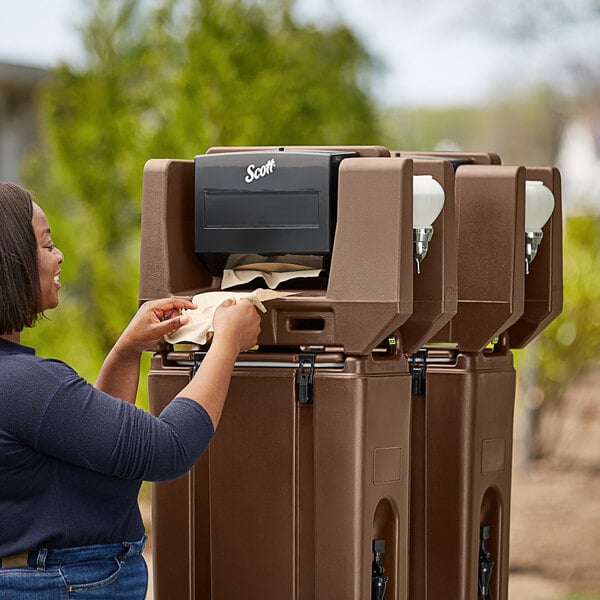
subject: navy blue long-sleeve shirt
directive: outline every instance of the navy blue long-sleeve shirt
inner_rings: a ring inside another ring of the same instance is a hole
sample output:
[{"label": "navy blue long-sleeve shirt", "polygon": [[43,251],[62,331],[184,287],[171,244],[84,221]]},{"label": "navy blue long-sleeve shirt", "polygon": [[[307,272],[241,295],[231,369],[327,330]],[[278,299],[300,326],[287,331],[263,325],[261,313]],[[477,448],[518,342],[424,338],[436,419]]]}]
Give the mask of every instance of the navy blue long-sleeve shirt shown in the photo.
[{"label": "navy blue long-sleeve shirt", "polygon": [[156,417],[128,403],[104,393],[82,379],[72,368],[60,361],[38,357],[33,349],[0,338],[0,557],[41,548],[58,548],[136,540],[141,538],[144,530],[137,502],[141,480],[159,481],[176,478],[191,468],[206,447],[214,432],[212,421],[204,409],[191,399],[180,397],[175,399]]}]

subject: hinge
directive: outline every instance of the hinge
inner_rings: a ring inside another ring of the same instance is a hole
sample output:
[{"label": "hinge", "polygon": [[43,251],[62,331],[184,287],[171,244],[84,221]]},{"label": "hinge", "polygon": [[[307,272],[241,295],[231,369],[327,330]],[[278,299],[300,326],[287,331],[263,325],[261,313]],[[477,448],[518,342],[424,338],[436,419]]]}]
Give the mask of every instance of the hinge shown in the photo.
[{"label": "hinge", "polygon": [[300,404],[312,404],[313,386],[313,380],[315,365],[315,354],[309,353],[303,353],[299,355],[299,363],[297,372],[298,394],[298,400]]},{"label": "hinge", "polygon": [[411,395],[416,396],[424,396],[426,391],[426,374],[428,351],[427,349],[423,348],[411,356],[410,372],[411,374]]}]

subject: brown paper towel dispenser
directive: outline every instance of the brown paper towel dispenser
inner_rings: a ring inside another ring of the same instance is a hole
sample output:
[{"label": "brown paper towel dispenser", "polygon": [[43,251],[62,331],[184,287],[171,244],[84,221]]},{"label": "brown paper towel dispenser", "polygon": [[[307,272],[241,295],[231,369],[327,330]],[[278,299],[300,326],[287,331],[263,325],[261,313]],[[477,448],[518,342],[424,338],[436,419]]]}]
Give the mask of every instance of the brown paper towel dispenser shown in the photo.
[{"label": "brown paper towel dispenser", "polygon": [[[329,263],[322,277],[312,284],[303,279],[289,282],[289,288],[300,293],[270,302],[268,315],[263,318],[259,343],[262,347],[279,346],[336,346],[353,355],[367,354],[408,318],[413,308],[412,202],[413,172],[411,159],[391,158],[384,147],[304,148],[236,148],[228,151],[231,155],[265,149],[276,161],[282,154],[316,150],[326,172],[321,184],[310,188],[327,190],[328,219],[323,221],[330,249],[324,257]],[[209,271],[198,257],[195,205],[197,178],[195,160],[150,159],[144,167],[139,302],[170,295],[188,296],[221,289],[221,277]],[[252,171],[262,186],[271,174],[267,161],[256,161]],[[207,256],[234,250],[225,246],[201,247]],[[255,243],[263,243],[264,234],[274,233],[268,229],[257,229],[253,233]],[[336,155],[345,156],[335,168],[330,165]],[[248,164],[244,161],[241,175],[248,176]],[[313,252],[315,248],[306,241],[303,250]],[[222,154],[211,149],[207,154]],[[216,229],[208,233],[225,233]],[[302,167],[297,176],[302,179]]]}]

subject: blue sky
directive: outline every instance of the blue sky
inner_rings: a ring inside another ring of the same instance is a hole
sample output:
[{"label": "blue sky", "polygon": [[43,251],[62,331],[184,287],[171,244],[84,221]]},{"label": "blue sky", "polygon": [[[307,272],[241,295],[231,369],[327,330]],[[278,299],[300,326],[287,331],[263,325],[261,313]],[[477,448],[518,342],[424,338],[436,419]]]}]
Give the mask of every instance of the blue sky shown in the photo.
[{"label": "blue sky", "polygon": [[[562,51],[561,46],[579,44],[584,46],[586,32],[578,32],[579,40],[549,40],[546,48],[541,44],[523,60],[523,48],[494,41],[491,36],[457,28],[457,7],[462,3],[432,2],[423,3],[412,0],[296,0],[300,18],[323,24],[339,19],[344,20],[382,64],[382,72],[373,83],[373,95],[381,105],[445,105],[483,101],[498,91],[516,90],[527,85],[534,79],[551,75],[553,57]],[[81,0],[0,0],[0,61],[49,66],[61,59],[76,61],[82,54],[77,28],[83,17],[86,3]],[[596,33],[588,32],[596,39],[600,38]],[[587,0],[572,0],[581,3]]]},{"label": "blue sky", "polygon": [[81,46],[78,41],[75,25],[80,22],[82,2],[77,0],[52,0],[48,2],[44,0],[0,0],[0,60],[7,62],[11,61],[39,66],[50,66],[62,58],[69,59],[81,53]]}]

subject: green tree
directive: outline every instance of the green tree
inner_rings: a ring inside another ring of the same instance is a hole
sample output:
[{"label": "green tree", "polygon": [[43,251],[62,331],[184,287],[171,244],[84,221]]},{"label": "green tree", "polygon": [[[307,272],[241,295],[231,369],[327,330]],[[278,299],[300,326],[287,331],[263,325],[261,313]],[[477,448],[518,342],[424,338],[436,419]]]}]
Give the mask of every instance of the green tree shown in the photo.
[{"label": "green tree", "polygon": [[26,180],[48,215],[56,242],[65,254],[60,307],[48,315],[55,325],[38,326],[24,336],[24,342],[37,346],[41,354],[63,358],[89,379],[95,377],[100,361],[136,309],[142,171],[145,160],[156,157],[192,158],[214,145],[370,144],[379,139],[373,103],[365,86],[372,68],[372,60],[351,32],[344,25],[322,30],[310,25],[299,25],[292,16],[293,1],[247,2],[240,0],[163,0],[150,9],[142,0],[96,0],[82,33],[87,54],[84,66],[63,64],[53,72],[41,96],[42,149],[29,161]]},{"label": "green tree", "polygon": [[600,352],[600,279],[598,275],[600,250],[600,219],[592,216],[580,216],[567,219],[565,228],[564,245],[564,306],[561,315],[553,321],[540,337],[537,346],[539,363],[538,384],[543,390],[548,401],[557,401],[566,386],[583,371],[598,364],[598,356]]}]

